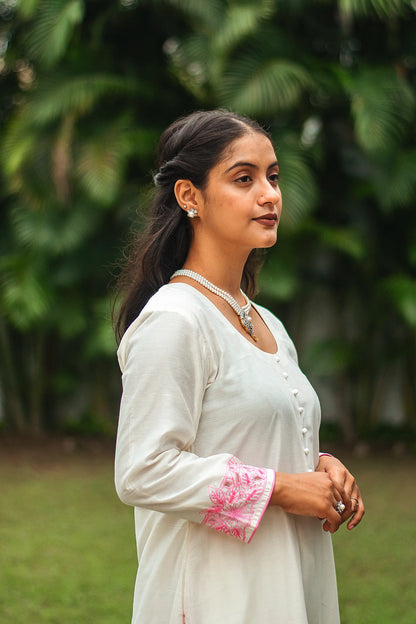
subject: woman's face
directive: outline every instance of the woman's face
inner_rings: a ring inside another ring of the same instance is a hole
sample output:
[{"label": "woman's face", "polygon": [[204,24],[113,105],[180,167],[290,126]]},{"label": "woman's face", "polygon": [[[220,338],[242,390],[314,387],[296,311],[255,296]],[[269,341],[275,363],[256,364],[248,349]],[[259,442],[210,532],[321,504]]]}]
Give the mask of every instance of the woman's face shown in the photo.
[{"label": "woman's face", "polygon": [[195,242],[202,238],[215,244],[228,247],[231,253],[249,252],[255,248],[267,248],[275,244],[277,232],[282,206],[282,200],[278,182],[279,168],[273,146],[267,137],[259,133],[250,132],[233,142],[223,158],[210,172],[205,190],[199,192],[198,205],[199,219],[195,219]]}]

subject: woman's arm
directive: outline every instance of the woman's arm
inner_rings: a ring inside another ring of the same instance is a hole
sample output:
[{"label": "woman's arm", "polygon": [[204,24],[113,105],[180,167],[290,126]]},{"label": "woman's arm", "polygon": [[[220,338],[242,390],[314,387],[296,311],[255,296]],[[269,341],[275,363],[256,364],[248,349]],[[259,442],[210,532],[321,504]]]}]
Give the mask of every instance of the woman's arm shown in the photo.
[{"label": "woman's arm", "polygon": [[128,334],[119,352],[123,376],[123,388],[117,437],[115,464],[115,485],[120,499],[127,504],[154,510],[203,524],[223,533],[233,535],[246,542],[250,541],[256,531],[273,489],[275,474],[272,469],[245,465],[230,453],[223,453],[201,457],[191,451],[197,434],[205,390],[215,380],[216,366],[196,320],[186,310],[182,312],[158,310],[141,316],[139,327]]}]

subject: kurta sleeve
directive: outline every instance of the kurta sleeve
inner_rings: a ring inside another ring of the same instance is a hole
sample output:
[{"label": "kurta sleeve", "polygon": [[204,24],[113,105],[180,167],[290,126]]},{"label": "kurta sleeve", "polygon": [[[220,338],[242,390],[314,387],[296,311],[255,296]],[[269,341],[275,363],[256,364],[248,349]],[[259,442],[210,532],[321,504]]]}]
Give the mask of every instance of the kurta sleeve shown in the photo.
[{"label": "kurta sleeve", "polygon": [[216,368],[212,352],[196,319],[186,312],[153,310],[148,312],[144,311],[123,338],[119,351],[123,387],[117,436],[115,464],[115,482],[118,495],[124,503],[182,517],[249,542],[258,526],[273,491],[275,475],[274,470],[244,464],[232,455],[224,453],[201,458],[192,452],[192,446],[197,434],[206,388],[215,382]]}]

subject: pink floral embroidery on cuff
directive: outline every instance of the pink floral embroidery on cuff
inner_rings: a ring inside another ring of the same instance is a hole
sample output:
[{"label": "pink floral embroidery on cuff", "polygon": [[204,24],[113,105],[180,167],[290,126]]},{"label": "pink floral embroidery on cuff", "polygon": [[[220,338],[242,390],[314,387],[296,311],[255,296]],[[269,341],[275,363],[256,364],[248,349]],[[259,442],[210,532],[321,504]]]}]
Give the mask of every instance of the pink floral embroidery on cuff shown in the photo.
[{"label": "pink floral embroidery on cuff", "polygon": [[256,510],[256,504],[262,499],[267,483],[267,471],[260,468],[245,465],[236,458],[231,458],[228,463],[226,473],[219,487],[210,489],[209,495],[213,505],[202,512],[204,516],[202,523],[220,532],[234,536],[244,541],[246,540],[246,529],[250,527]]}]

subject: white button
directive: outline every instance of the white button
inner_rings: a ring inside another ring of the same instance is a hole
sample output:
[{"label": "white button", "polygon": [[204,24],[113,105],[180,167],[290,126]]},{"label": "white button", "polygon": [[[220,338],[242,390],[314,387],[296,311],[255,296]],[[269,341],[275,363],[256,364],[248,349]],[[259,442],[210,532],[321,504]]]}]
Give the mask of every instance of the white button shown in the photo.
[{"label": "white button", "polygon": [[305,448],[304,451],[305,455],[309,455],[309,451],[310,452],[308,448]]},{"label": "white button", "polygon": [[313,469],[308,469],[307,473],[308,472],[314,472]]},{"label": "white button", "polygon": [[304,408],[302,407],[298,407],[298,411],[300,415],[301,414],[304,412]]},{"label": "white button", "polygon": [[280,357],[279,356],[275,356],[277,357],[275,358],[277,362],[280,362]]},{"label": "white button", "polygon": [[283,375],[286,380],[288,377],[288,373],[287,372],[283,372]]},{"label": "white button", "polygon": [[305,435],[308,431],[308,430],[305,426],[302,430],[302,434]]},{"label": "white button", "polygon": [[293,388],[295,389],[292,389],[292,392],[295,397],[298,393],[299,391],[297,388]]}]

